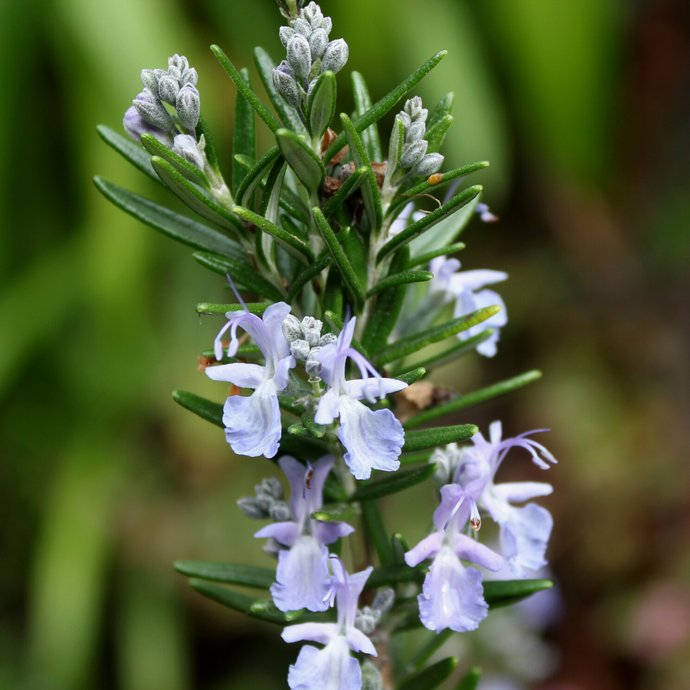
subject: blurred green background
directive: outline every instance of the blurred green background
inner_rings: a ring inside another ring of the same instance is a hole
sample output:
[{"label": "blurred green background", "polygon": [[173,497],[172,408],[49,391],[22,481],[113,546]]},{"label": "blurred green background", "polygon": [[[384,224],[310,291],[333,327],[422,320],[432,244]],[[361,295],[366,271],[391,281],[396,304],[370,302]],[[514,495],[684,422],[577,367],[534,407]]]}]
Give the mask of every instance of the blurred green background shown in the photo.
[{"label": "blurred green background", "polygon": [[[0,64],[4,65],[0,136],[0,687],[25,690],[220,690],[281,688],[298,648],[283,644],[276,631],[201,599],[170,568],[176,557],[269,564],[234,502],[274,469],[268,461],[233,458],[221,432],[175,406],[169,392],[180,387],[220,401],[225,393],[196,371],[196,355],[208,346],[221,321],[208,317],[200,324],[193,306],[200,301],[224,301],[223,285],[189,258],[191,253],[120,213],[97,193],[90,180],[96,173],[159,201],[164,193],[102,143],[94,129],[101,122],[121,131],[122,115],[140,89],[139,70],[160,67],[177,51],[199,70],[202,106],[229,169],[234,89],[207,47],[217,41],[237,65],[251,67],[254,44],[280,57],[279,14],[271,0],[0,0]],[[350,110],[348,75],[354,69],[364,72],[375,100],[440,48],[450,55],[415,91],[431,103],[451,89],[456,93],[455,122],[444,148],[448,167],[488,158],[493,166],[476,176],[501,223],[486,226],[475,220],[465,233],[464,267],[507,270],[512,278],[501,287],[510,318],[495,360],[472,356],[439,379],[467,391],[537,367],[545,372],[542,381],[459,418],[485,425],[499,417],[510,436],[540,426],[554,429],[544,442],[562,462],[548,474],[557,491],[545,501],[556,522],[549,555],[561,598],[546,620],[536,623],[525,608],[490,617],[477,634],[459,636],[444,649],[462,656],[461,668],[479,660],[490,673],[484,687],[550,690],[685,689],[690,687],[690,390],[688,297],[690,254],[690,6],[686,0],[324,0],[322,7],[350,46],[351,60],[340,76],[341,109]],[[414,541],[424,534],[435,497],[428,485],[385,506],[389,523]],[[524,459],[516,458],[504,476],[544,480]],[[259,123],[260,146],[269,148],[268,131]]]}]

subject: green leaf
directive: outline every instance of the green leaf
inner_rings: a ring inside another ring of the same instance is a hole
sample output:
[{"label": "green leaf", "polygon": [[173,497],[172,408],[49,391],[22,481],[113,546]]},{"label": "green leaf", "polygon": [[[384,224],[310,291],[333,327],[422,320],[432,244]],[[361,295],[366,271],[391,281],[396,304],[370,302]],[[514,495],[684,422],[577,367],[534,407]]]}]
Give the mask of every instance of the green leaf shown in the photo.
[{"label": "green leaf", "polygon": [[438,633],[431,633],[429,642],[413,657],[407,666],[408,672],[412,673],[420,670],[429,660],[445,643],[453,635],[454,630],[447,628]]},{"label": "green leaf", "polygon": [[118,207],[147,225],[180,242],[196,249],[213,252],[229,257],[238,262],[248,263],[249,259],[247,252],[236,242],[216,230],[152,202],[100,177],[95,177],[94,182],[101,193]]},{"label": "green leaf", "polygon": [[466,340],[460,340],[459,338],[455,344],[443,351],[435,354],[421,361],[415,363],[416,366],[424,367],[428,369],[437,368],[445,365],[466,354],[475,350],[478,345],[490,338],[493,333],[493,329],[486,329],[486,330]]},{"label": "green leaf", "polygon": [[330,253],[315,260],[313,264],[307,268],[296,277],[291,286],[287,298],[287,302],[291,304],[303,287],[322,272],[333,260]]},{"label": "green leaf", "polygon": [[380,498],[384,496],[403,491],[425,481],[433,475],[437,468],[436,464],[428,464],[418,468],[413,468],[406,470],[399,470],[380,478],[359,483],[359,487],[355,493],[351,496],[351,501],[368,501]]},{"label": "green leaf", "polygon": [[362,195],[371,229],[378,232],[382,222],[382,211],[378,184],[369,159],[366,149],[362,140],[349,117],[343,113],[339,116],[343,123],[350,146],[350,154],[357,168],[367,167],[367,184],[362,185]]},{"label": "green leaf", "polygon": [[[435,55],[411,75],[368,110],[364,115],[358,116],[354,123],[355,130],[360,133],[376,122],[392,108],[406,94],[444,58],[448,51],[443,50]],[[347,143],[347,137],[346,133],[341,133],[329,147],[324,156],[324,160],[330,161]]]},{"label": "green leaf", "polygon": [[312,250],[306,243],[284,230],[267,219],[241,206],[235,206],[232,211],[242,219],[257,226],[263,231],[270,235],[291,255],[307,266],[316,260]]},{"label": "green leaf", "polygon": [[[234,312],[243,310],[243,306],[238,303],[227,304],[207,303],[199,303],[196,307],[196,312],[201,315],[224,315],[229,312]],[[271,303],[263,302],[261,303],[245,303],[246,308],[251,314],[262,315]]]},{"label": "green leaf", "polygon": [[405,679],[396,686],[396,690],[432,690],[440,685],[450,676],[455,669],[458,663],[458,657],[448,657]]},{"label": "green leaf", "polygon": [[409,453],[405,454],[400,457],[401,466],[415,465],[421,463],[429,461],[433,452],[428,450],[416,453]]},{"label": "green leaf", "polygon": [[[236,160],[235,156],[240,155],[245,156],[254,161],[256,160],[256,130],[254,109],[241,92],[236,95],[232,150],[233,154],[232,177],[232,189],[235,196],[247,172],[241,164]],[[252,89],[251,81],[248,70],[245,68],[240,71],[240,76],[245,82],[248,88]]]},{"label": "green leaf", "polygon": [[[372,105],[370,95],[363,77],[360,73],[356,71],[352,73],[352,82],[356,113],[357,118],[363,116],[371,109]],[[381,147],[377,124],[373,124],[361,132],[363,142],[364,142],[370,160],[380,162],[384,160]]]},{"label": "green leaf", "polygon": [[[339,333],[343,329],[344,325],[342,319],[332,312],[328,310],[324,312],[324,316],[327,322]],[[351,345],[367,359],[371,359],[366,350],[358,341],[357,339],[353,337]]]},{"label": "green leaf", "polygon": [[400,165],[404,143],[405,129],[403,121],[400,116],[396,116],[391,133],[389,148],[389,166],[386,172],[386,182],[390,184],[395,172],[397,171]]},{"label": "green leaf", "polygon": [[299,135],[287,129],[277,129],[276,138],[280,150],[299,179],[310,192],[319,191],[323,184],[327,172],[321,159]]},{"label": "green leaf", "polygon": [[[365,327],[363,338],[363,344],[367,350],[375,354],[385,347],[400,314],[405,296],[406,289],[404,285],[399,285],[383,291],[377,297],[375,307]],[[389,276],[404,271],[410,255],[408,247],[404,247],[395,254],[390,264]]]},{"label": "green leaf", "polygon": [[205,141],[205,150],[206,158],[210,166],[216,173],[220,173],[219,163],[214,141],[210,131],[203,116],[200,115],[196,130],[196,137],[198,141],[203,134]]},{"label": "green leaf", "polygon": [[348,493],[345,487],[335,474],[336,473],[331,472],[327,476],[324,486],[324,496],[327,501],[335,503],[346,503],[348,498]]},{"label": "green leaf", "polygon": [[402,453],[416,452],[468,440],[478,431],[477,426],[470,424],[444,427],[438,427],[415,431],[408,431],[405,435],[405,443],[402,449]]},{"label": "green leaf", "polygon": [[394,555],[389,532],[386,527],[378,503],[372,499],[371,501],[362,501],[360,505],[362,512],[363,520],[366,532],[372,544],[382,566],[392,566],[394,563]]},{"label": "green leaf", "polygon": [[421,265],[425,265],[435,258],[439,256],[452,254],[465,248],[465,243],[458,243],[452,244],[445,247],[428,252],[412,259],[408,264],[408,268],[412,268]]},{"label": "green leaf", "polygon": [[326,431],[325,427],[321,425],[314,422],[314,412],[306,412],[301,415],[301,419],[302,423],[312,435],[316,438],[320,438],[324,436]]},{"label": "green leaf", "polygon": [[196,252],[193,256],[200,264],[221,275],[229,275],[233,280],[245,288],[274,302],[282,301],[283,295],[274,285],[247,265],[219,255],[205,252]]},{"label": "green leaf", "polygon": [[397,376],[395,378],[404,382],[410,385],[421,379],[426,373],[426,369],[422,367],[418,367],[418,368]]},{"label": "green leaf", "polygon": [[163,144],[151,134],[145,133],[141,136],[142,146],[153,156],[157,156],[166,161],[186,179],[193,183],[207,188],[211,187],[210,182],[204,172],[180,156],[171,149]]},{"label": "green leaf", "polygon": [[355,519],[359,514],[356,505],[344,503],[346,504],[328,505],[310,514],[312,519],[322,522],[347,522]]},{"label": "green leaf", "polygon": [[349,259],[346,255],[322,212],[317,206],[312,209],[317,227],[333,258],[347,286],[352,294],[354,299],[358,304],[363,305],[365,298],[364,290],[363,289]]},{"label": "green leaf", "polygon": [[174,400],[183,407],[189,410],[203,419],[219,427],[225,428],[222,420],[223,412],[223,405],[221,404],[212,402],[192,393],[180,390],[175,390],[172,395]]},{"label": "green leaf", "polygon": [[482,189],[478,184],[462,192],[444,204],[441,208],[437,209],[418,221],[410,225],[404,230],[392,238],[382,247],[377,256],[377,262],[379,262],[391,252],[408,243],[419,236],[434,225],[451,215],[478,196]]},{"label": "green leaf", "polygon": [[152,159],[152,165],[161,178],[177,197],[199,215],[241,236],[245,234],[244,229],[239,221],[223,208],[217,204],[186,179],[166,161],[155,155]]},{"label": "green leaf", "polygon": [[426,282],[433,279],[434,274],[428,271],[419,270],[415,271],[406,271],[390,275],[378,283],[366,293],[367,299],[380,292],[389,288],[401,285],[413,283]]},{"label": "green leaf", "polygon": [[367,261],[366,263],[364,240],[356,228],[352,227],[346,227],[337,236],[345,253],[349,260],[358,279],[360,285],[366,285],[368,277]]},{"label": "green leaf", "polygon": [[478,690],[482,675],[482,671],[481,667],[476,666],[471,669],[468,672],[462,679],[457,687],[457,690]]},{"label": "green leaf", "polygon": [[443,340],[458,333],[469,329],[484,321],[500,311],[501,307],[496,305],[478,310],[469,314],[430,328],[416,334],[401,339],[389,345],[380,351],[375,357],[376,364],[380,365],[387,364],[407,356],[429,345]]},{"label": "green leaf", "polygon": [[420,566],[414,568],[410,567],[405,564],[391,564],[374,569],[367,581],[365,585],[365,589],[373,589],[409,582],[422,582],[426,575],[427,568]]},{"label": "green leaf", "polygon": [[453,92],[450,92],[444,96],[430,115],[427,124],[427,131],[432,128],[447,115],[451,115],[453,108],[455,96]]},{"label": "green leaf", "polygon": [[280,155],[280,150],[278,146],[275,146],[266,153],[253,167],[245,176],[240,184],[235,197],[239,205],[246,205],[250,204],[253,195],[263,179],[272,167]]},{"label": "green leaf", "polygon": [[142,172],[158,182],[162,184],[162,182],[151,165],[150,157],[140,144],[138,145],[130,139],[121,135],[108,127],[104,125],[97,125],[97,131],[102,140],[111,147]]},{"label": "green leaf", "polygon": [[[327,444],[316,440],[302,437],[292,436],[284,433],[280,442],[280,450],[276,457],[280,457],[283,455],[289,455],[300,459],[314,461],[319,459],[329,452]],[[337,501],[343,500],[340,496],[333,496],[329,495],[329,499]]]},{"label": "green leaf", "polygon": [[492,580],[483,582],[484,594],[484,598],[491,609],[497,608],[514,604],[527,597],[540,591],[552,588],[554,583],[546,579],[535,579],[533,580]]},{"label": "green leaf", "polygon": [[427,153],[433,153],[438,152],[449,129],[453,122],[453,118],[451,115],[447,115],[432,127],[428,127],[424,138],[429,142]]},{"label": "green leaf", "polygon": [[306,129],[296,109],[285,101],[275,88],[273,81],[273,71],[277,65],[266,51],[260,47],[254,48],[254,58],[256,66],[265,89],[272,103],[279,114],[284,125],[288,128],[299,133],[305,133]]},{"label": "green leaf", "polygon": [[404,556],[410,549],[409,543],[401,533],[394,533],[391,540],[396,563],[398,565],[405,565],[405,561]]},{"label": "green leaf", "polygon": [[337,87],[335,74],[329,70],[320,75],[309,96],[306,112],[306,119],[312,139],[320,141],[323,135],[332,122],[336,107]]},{"label": "green leaf", "polygon": [[342,319],[344,311],[345,299],[345,292],[341,273],[337,270],[329,270],[327,277],[325,289],[322,300],[322,308],[325,318],[325,325],[329,326],[332,332],[337,334],[342,328]]},{"label": "green leaf", "polygon": [[325,217],[329,219],[331,215],[336,212],[340,205],[344,203],[347,198],[358,189],[363,182],[367,179],[371,169],[364,166],[355,170],[345,181],[333,197],[324,205],[322,210]]},{"label": "green leaf", "polygon": [[526,373],[476,391],[472,393],[460,396],[450,401],[421,412],[410,419],[403,426],[407,428],[411,428],[448,414],[452,414],[508,393],[536,380],[541,378],[541,371],[533,370]]},{"label": "green leaf", "polygon": [[211,49],[239,91],[252,106],[270,129],[274,132],[279,129],[280,126],[277,120],[256,96],[243,78],[222,50],[216,45],[212,45]]},{"label": "green leaf", "polygon": [[247,565],[243,565],[221,562],[177,561],[173,564],[176,571],[186,576],[200,579],[228,584],[239,585],[261,589],[269,589],[276,579],[275,569]]},{"label": "green leaf", "polygon": [[489,163],[485,161],[480,161],[442,174],[440,180],[434,184],[429,183],[428,178],[422,181],[405,191],[405,194],[398,195],[391,203],[386,214],[388,216],[393,214],[399,209],[409,203],[410,199],[416,196],[432,192],[434,193],[447,186],[453,181],[459,178],[488,167]]}]

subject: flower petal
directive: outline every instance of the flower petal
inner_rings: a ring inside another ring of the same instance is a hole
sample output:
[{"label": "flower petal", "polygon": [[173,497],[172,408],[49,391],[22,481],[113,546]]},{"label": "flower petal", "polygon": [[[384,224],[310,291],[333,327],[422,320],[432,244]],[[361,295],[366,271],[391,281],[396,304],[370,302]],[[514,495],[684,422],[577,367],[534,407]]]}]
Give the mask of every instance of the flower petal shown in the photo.
[{"label": "flower petal", "polygon": [[291,690],[361,690],[362,680],[362,675],[359,661],[350,655],[348,644],[344,637],[338,637],[322,650],[309,646],[303,647],[295,665],[289,667],[288,684]]},{"label": "flower petal", "polygon": [[256,538],[274,538],[281,544],[288,547],[292,547],[300,536],[299,526],[296,522],[290,521],[272,523],[264,527],[253,535]]},{"label": "flower petal", "polygon": [[282,325],[291,310],[290,306],[284,302],[281,302],[270,305],[265,311],[262,318],[275,349],[278,359],[282,359],[290,356],[290,347],[285,338],[282,332]]},{"label": "flower petal", "polygon": [[435,532],[421,541],[410,551],[405,554],[405,560],[408,566],[414,567],[426,559],[435,557],[442,547],[442,538],[440,532]]},{"label": "flower petal", "polygon": [[335,542],[339,539],[347,536],[356,530],[348,524],[343,522],[330,523],[314,521],[314,534],[318,541],[323,544],[331,544]]},{"label": "flower petal", "polygon": [[547,564],[545,554],[553,525],[552,515],[544,508],[531,502],[522,508],[509,507],[509,519],[500,524],[500,535],[501,547],[510,569],[514,576],[522,578],[527,576],[526,570],[538,570]]},{"label": "flower petal", "polygon": [[273,379],[278,391],[282,391],[287,387],[289,378],[289,370],[297,365],[294,356],[290,355],[281,359],[277,362],[276,369]]},{"label": "flower petal", "polygon": [[400,380],[389,378],[379,378],[372,377],[365,379],[354,379],[347,381],[346,386],[348,396],[355,399],[360,400],[366,397],[380,397],[397,392],[406,388],[408,384]]},{"label": "flower petal", "polygon": [[348,626],[347,630],[346,639],[349,646],[354,652],[360,652],[374,656],[378,656],[375,647],[370,639],[364,633],[353,626]]},{"label": "flower petal", "polygon": [[256,364],[238,363],[232,363],[223,365],[207,367],[205,371],[208,377],[216,381],[221,381],[228,382],[240,387],[257,389],[264,379],[264,367]]},{"label": "flower petal", "polygon": [[[331,389],[326,392],[319,402],[317,411],[314,420],[317,424],[328,425],[332,423],[335,418],[339,416],[340,412],[340,397]],[[330,344],[323,349],[331,347]]]},{"label": "flower petal", "polygon": [[501,570],[505,563],[504,558],[486,546],[463,534],[457,534],[455,537],[454,550],[458,557],[475,563],[495,572]]},{"label": "flower petal", "polygon": [[309,623],[296,624],[284,628],[281,636],[285,642],[290,643],[301,641],[312,641],[326,645],[330,643],[334,638],[338,636],[338,626],[334,623],[317,623],[311,622]]},{"label": "flower petal", "polygon": [[550,484],[542,482],[528,482],[506,482],[492,486],[494,495],[499,499],[508,503],[520,503],[537,497],[549,495],[553,492],[553,488]]}]

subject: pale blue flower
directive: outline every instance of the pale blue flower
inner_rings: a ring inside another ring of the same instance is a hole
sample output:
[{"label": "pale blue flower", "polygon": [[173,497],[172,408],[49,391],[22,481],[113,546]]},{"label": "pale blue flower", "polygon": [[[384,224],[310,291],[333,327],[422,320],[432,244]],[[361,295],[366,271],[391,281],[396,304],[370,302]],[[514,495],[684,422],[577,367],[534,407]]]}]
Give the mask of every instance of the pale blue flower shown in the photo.
[{"label": "pale blue flower", "polygon": [[246,310],[226,313],[228,321],[215,339],[214,348],[216,359],[220,360],[223,354],[222,335],[231,328],[231,341],[227,351],[229,357],[234,356],[239,348],[237,329],[242,328],[254,339],[265,359],[265,366],[240,362],[206,368],[206,373],[213,380],[230,382],[239,387],[251,388],[255,391],[250,397],[232,396],[227,399],[223,411],[226,439],[236,454],[253,457],[263,456],[273,458],[278,451],[282,430],[277,394],[287,386],[289,370],[297,365],[281,329],[284,320],[291,310],[290,305],[280,302],[267,307],[262,319]]},{"label": "pale blue flower", "polygon": [[500,328],[507,324],[507,314],[505,305],[500,295],[490,289],[481,289],[488,285],[508,279],[508,273],[486,269],[459,271],[461,264],[457,259],[440,256],[430,262],[429,270],[434,274],[434,278],[429,282],[428,295],[441,294],[445,302],[455,301],[454,315],[455,319],[485,307],[496,305],[501,306],[501,311],[483,322],[465,331],[458,333],[458,338],[466,340],[489,328],[494,331],[490,338],[476,347],[477,351],[484,356],[493,357],[497,350],[496,345],[500,336]]},{"label": "pale blue flower", "polygon": [[362,675],[359,662],[351,655],[351,651],[377,656],[376,650],[370,639],[354,626],[359,596],[372,570],[371,566],[363,571],[352,575],[348,575],[341,560],[335,556],[331,556],[334,572],[331,590],[327,598],[331,604],[336,600],[338,611],[337,623],[307,623],[289,626],[283,630],[282,637],[286,642],[313,641],[326,646],[322,650],[307,644],[302,648],[295,664],[290,667],[287,683],[292,690],[360,690],[362,685]]},{"label": "pale blue flower", "polygon": [[[315,355],[315,359],[323,364],[321,377],[330,387],[320,400],[315,418],[317,424],[330,425],[336,417],[341,420],[337,435],[347,450],[344,456],[345,462],[356,479],[369,479],[372,470],[395,471],[401,466],[398,460],[404,440],[404,432],[402,426],[393,413],[387,409],[373,411],[360,402],[363,397],[373,404],[378,396],[382,400],[386,395],[406,388],[407,384],[399,380],[381,377],[367,360],[351,346],[356,320],[354,316],[344,327],[336,342],[325,346]],[[358,368],[363,378],[350,380],[345,380],[345,365],[349,357]]]},{"label": "pale blue flower", "polygon": [[260,538],[273,538],[288,549],[279,551],[279,562],[276,575],[277,582],[271,588],[271,594],[277,607],[282,611],[291,611],[306,608],[311,611],[324,611],[329,607],[325,599],[331,583],[328,568],[328,551],[325,544],[330,544],[353,532],[354,528],[344,522],[328,523],[315,521],[310,518],[311,514],[322,507],[323,501],[322,494],[325,480],[335,461],[334,456],[326,456],[306,467],[294,458],[286,456],[279,459],[279,464],[288,478],[291,488],[290,504],[293,520],[267,525],[253,536]]},{"label": "pale blue flower", "polygon": [[462,566],[461,559],[468,560],[493,571],[499,571],[504,565],[504,558],[460,531],[476,509],[476,501],[481,493],[482,481],[466,488],[456,484],[445,485],[441,490],[442,500],[434,515],[434,524],[437,531],[423,540],[414,548],[405,554],[405,562],[412,568],[428,558],[434,559],[425,580],[422,593],[418,597],[421,622],[429,629],[438,633],[447,628],[460,632],[474,630],[488,614],[488,607],[483,596],[482,575],[476,568]]}]

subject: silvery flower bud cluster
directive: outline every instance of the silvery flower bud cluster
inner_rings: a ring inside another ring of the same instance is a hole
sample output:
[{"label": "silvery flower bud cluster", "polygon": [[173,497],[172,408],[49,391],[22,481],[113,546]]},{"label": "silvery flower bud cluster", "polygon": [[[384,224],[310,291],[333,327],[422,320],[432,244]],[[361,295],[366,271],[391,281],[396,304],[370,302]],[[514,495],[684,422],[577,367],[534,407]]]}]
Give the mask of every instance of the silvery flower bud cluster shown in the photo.
[{"label": "silvery flower bud cluster", "polygon": [[288,315],[282,325],[282,332],[290,346],[291,352],[295,359],[305,361],[305,370],[310,377],[320,377],[323,367],[322,363],[314,358],[321,348],[336,341],[337,337],[331,333],[320,335],[324,323],[310,316],[305,316],[301,322],[294,315]]},{"label": "silvery flower bud cluster", "polygon": [[386,613],[392,608],[395,598],[394,590],[390,589],[386,589],[381,591],[377,594],[371,607],[367,606],[357,610],[355,618],[355,627],[365,634],[368,635],[372,633],[378,624],[382,615]]},{"label": "silvery flower bud cluster", "polygon": [[343,68],[349,58],[349,47],[343,39],[329,40],[329,36],[332,29],[332,21],[330,17],[324,17],[320,7],[314,2],[310,2],[308,6],[302,9],[296,19],[280,29],[280,38],[287,51],[287,58],[273,71],[274,86],[287,102],[299,108],[303,96],[308,94],[318,78],[325,71],[338,72]]},{"label": "silvery flower bud cluster", "polygon": [[247,517],[259,520],[270,519],[275,522],[283,522],[291,519],[291,512],[287,503],[283,500],[284,496],[282,486],[276,478],[267,478],[259,485],[255,486],[256,498],[247,497],[239,499],[237,503],[240,509]]},{"label": "silvery flower bud cluster", "polygon": [[428,110],[423,107],[421,97],[414,97],[406,102],[404,110],[399,113],[398,117],[402,120],[404,129],[404,141],[400,163],[400,168],[410,170],[413,176],[427,177],[438,171],[443,163],[445,157],[438,153],[427,153],[428,141],[424,138],[426,133],[426,122],[428,115]]},{"label": "silvery flower bud cluster", "polygon": [[198,76],[196,70],[190,67],[187,58],[176,54],[168,60],[168,69],[142,69],[141,78],[145,89],[133,100],[133,106],[126,112],[123,124],[126,131],[138,143],[143,133],[151,133],[168,146],[172,138],[178,132],[174,119],[163,103],[174,106],[180,124],[193,135],[199,119],[200,109],[199,93],[196,87]]}]

